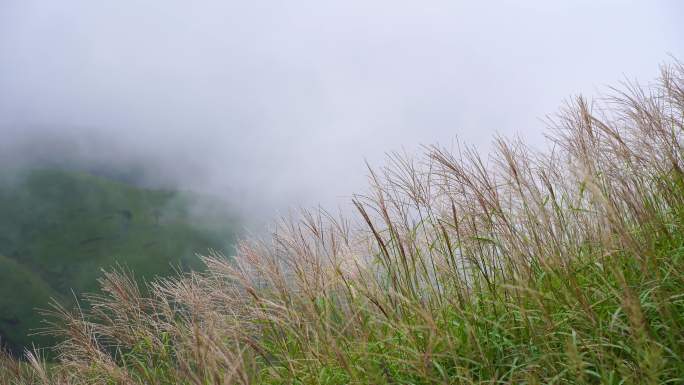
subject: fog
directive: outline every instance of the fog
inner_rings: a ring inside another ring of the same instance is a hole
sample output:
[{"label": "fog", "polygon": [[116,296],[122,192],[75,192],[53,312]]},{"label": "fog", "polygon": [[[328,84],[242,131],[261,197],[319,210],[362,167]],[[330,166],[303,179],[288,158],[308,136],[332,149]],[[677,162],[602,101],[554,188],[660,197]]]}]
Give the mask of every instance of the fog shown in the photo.
[{"label": "fog", "polygon": [[673,57],[684,58],[684,5],[678,1],[575,1],[559,2],[475,1],[170,1],[56,1],[0,0],[0,161],[7,165],[68,159],[127,170],[141,168],[149,183],[217,194],[245,214],[266,219],[291,207],[319,205],[331,209],[344,204],[352,193],[366,189],[365,161],[380,166],[387,151],[419,152],[421,143],[451,145],[457,140],[476,146],[485,152],[494,134],[524,136],[530,143],[541,144],[544,116],[555,112],[565,99],[579,93],[594,97],[606,86],[633,79],[648,81],[658,75],[658,66]]}]

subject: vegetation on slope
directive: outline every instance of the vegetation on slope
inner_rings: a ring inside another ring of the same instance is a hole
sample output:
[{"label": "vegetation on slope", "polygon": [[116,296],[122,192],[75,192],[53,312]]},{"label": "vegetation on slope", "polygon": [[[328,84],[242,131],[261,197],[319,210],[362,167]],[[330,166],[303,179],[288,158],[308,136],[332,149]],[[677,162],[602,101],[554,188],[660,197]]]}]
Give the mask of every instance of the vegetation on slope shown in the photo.
[{"label": "vegetation on slope", "polygon": [[25,365],[8,356],[1,357],[5,382],[28,384],[594,384],[671,384],[684,382],[684,103],[684,67],[665,68],[658,86],[645,90],[634,87],[593,108],[580,98],[556,118],[552,153],[537,153],[519,142],[498,141],[498,151],[486,162],[469,149],[455,154],[433,147],[421,162],[396,156],[383,172],[372,172],[372,194],[354,199],[359,215],[356,222],[305,212],[300,221],[283,223],[271,243],[243,242],[234,262],[213,255],[204,259],[208,270],[151,282],[143,294],[130,275],[108,272],[101,280],[102,293],[88,297],[92,310],[83,315],[58,307],[52,314],[53,329],[63,340],[57,347],[60,363],[47,369],[37,353],[28,353]]},{"label": "vegetation on slope", "polygon": [[15,350],[30,347],[32,343],[45,346],[49,341],[44,337],[28,336],[41,322],[35,308],[49,308],[50,297],[65,303],[72,302],[73,294],[97,290],[101,269],[120,265],[132,270],[142,278],[152,279],[155,275],[167,275],[173,273],[175,268],[201,268],[194,253],[205,252],[211,248],[225,250],[232,241],[233,232],[231,218],[224,212],[221,224],[216,214],[212,220],[200,217],[194,210],[199,210],[203,201],[192,195],[169,191],[143,189],[90,174],[46,169],[4,174],[0,187],[0,254],[5,255],[0,258],[0,338]]},{"label": "vegetation on slope", "polygon": [[3,340],[11,343],[15,346],[31,346],[32,342],[39,344],[46,344],[50,341],[44,338],[29,337],[29,330],[42,327],[41,320],[32,306],[47,306],[52,298],[56,299],[60,297],[43,279],[14,260],[0,255],[0,326],[0,336]]}]

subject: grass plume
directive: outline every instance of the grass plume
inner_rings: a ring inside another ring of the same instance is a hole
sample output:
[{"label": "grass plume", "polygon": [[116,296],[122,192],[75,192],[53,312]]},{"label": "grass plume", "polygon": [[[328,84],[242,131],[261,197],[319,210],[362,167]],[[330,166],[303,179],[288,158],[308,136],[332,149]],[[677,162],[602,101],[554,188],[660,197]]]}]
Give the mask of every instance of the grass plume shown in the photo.
[{"label": "grass plume", "polygon": [[385,168],[370,171],[371,193],[353,198],[358,215],[342,219],[321,211],[303,211],[299,219],[282,221],[269,241],[244,240],[233,260],[215,254],[203,257],[207,270],[154,281],[142,291],[128,272],[107,272],[101,279],[102,292],[86,297],[90,311],[72,311],[56,306],[48,315],[50,331],[61,337],[56,364],[45,364],[34,352],[21,362],[7,355],[0,356],[0,382],[6,384],[487,384],[672,384],[684,382],[684,229],[684,67],[677,63],[663,67],[659,80],[646,88],[628,83],[594,104],[578,97],[551,120],[548,151],[535,151],[519,140],[496,139],[495,152],[485,159],[468,146],[454,151],[428,146],[422,158],[392,154]]}]

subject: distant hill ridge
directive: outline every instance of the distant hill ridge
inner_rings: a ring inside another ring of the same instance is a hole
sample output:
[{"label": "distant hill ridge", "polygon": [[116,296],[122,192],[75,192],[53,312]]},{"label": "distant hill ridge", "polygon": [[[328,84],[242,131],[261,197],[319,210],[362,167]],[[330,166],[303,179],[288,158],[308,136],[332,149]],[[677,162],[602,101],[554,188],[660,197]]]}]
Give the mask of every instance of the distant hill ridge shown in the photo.
[{"label": "distant hill ridge", "polygon": [[135,272],[137,276],[149,278],[170,273],[176,268],[199,268],[199,262],[195,255],[211,248],[228,252],[234,240],[237,219],[218,202],[197,194],[167,190],[146,189],[92,174],[54,169],[33,169],[10,176],[4,175],[0,182],[0,339],[13,350],[24,348],[32,343],[45,344],[51,342],[45,338],[26,335],[33,329],[41,326],[35,308],[45,308],[51,298],[72,303],[72,292],[96,291],[101,269],[121,265]]}]

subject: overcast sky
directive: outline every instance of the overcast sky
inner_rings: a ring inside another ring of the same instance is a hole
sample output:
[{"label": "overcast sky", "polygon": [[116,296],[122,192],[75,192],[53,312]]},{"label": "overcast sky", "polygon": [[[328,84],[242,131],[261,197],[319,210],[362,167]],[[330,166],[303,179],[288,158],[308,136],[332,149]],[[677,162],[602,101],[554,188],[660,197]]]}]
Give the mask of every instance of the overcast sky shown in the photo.
[{"label": "overcast sky", "polygon": [[41,140],[87,160],[125,167],[137,162],[147,163],[162,180],[188,188],[214,191],[247,211],[259,206],[269,211],[321,203],[329,208],[365,187],[364,158],[379,166],[386,150],[418,151],[420,144],[451,144],[456,138],[484,149],[495,133],[520,135],[537,144],[544,126],[540,119],[555,112],[564,99],[580,92],[589,96],[626,78],[648,81],[658,75],[658,65],[669,60],[668,54],[684,59],[684,4],[680,1],[405,1],[397,0],[293,1],[186,1],[0,0],[0,150],[7,154],[21,148],[21,158],[37,157],[46,148],[24,145]]}]

